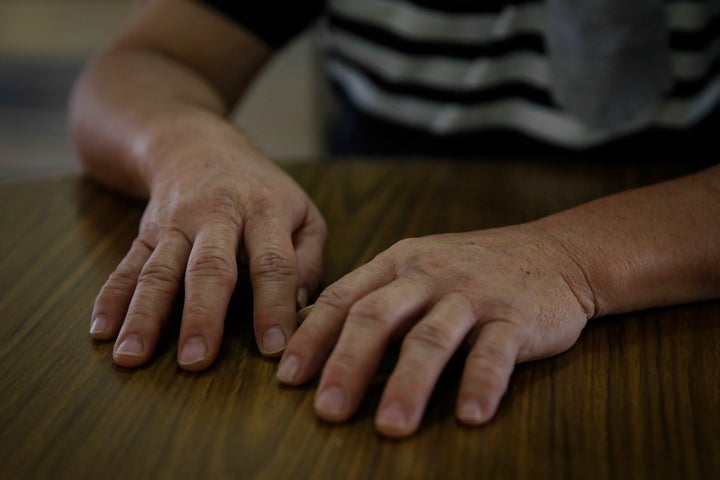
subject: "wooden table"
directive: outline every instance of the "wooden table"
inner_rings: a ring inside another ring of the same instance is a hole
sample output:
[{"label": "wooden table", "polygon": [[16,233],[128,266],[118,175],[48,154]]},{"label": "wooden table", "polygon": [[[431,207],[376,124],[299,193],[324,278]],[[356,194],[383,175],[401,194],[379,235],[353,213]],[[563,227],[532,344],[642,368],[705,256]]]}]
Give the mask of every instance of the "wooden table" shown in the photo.
[{"label": "wooden table", "polygon": [[[720,478],[720,301],[666,308],[592,322],[571,351],[554,358],[519,366],[494,422],[474,430],[456,424],[453,413],[458,367],[451,367],[437,390],[418,435],[402,441],[385,440],[373,431],[372,418],[381,387],[374,387],[358,414],[347,424],[335,427],[316,420],[312,409],[314,385],[296,389],[279,387],[274,377],[276,362],[260,357],[251,336],[247,282],[240,282],[231,310],[221,358],[213,368],[202,374],[185,373],[176,367],[176,330],[166,336],[156,357],[147,367],[131,370],[115,367],[111,358],[112,343],[93,342],[87,334],[92,303],[99,288],[127,250],[136,231],[143,206],[117,196],[80,177],[70,176],[0,182],[0,479],[32,478],[365,479],[444,478],[480,479],[595,478]],[[473,162],[360,162],[297,164],[287,168],[308,190],[326,216],[331,233],[327,247],[325,283],[329,283],[402,237],[489,227],[528,220],[607,193],[681,174],[677,167],[483,161]]]}]

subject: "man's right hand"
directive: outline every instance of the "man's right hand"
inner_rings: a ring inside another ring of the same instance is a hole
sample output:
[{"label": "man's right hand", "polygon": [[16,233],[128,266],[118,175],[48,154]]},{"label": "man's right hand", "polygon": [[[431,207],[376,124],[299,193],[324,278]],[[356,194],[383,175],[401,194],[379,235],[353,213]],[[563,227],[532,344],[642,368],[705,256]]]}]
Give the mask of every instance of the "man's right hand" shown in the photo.
[{"label": "man's right hand", "polygon": [[244,29],[198,2],[183,0],[160,0],[148,3],[118,37],[90,61],[76,87],[71,104],[70,131],[87,174],[110,187],[127,194],[149,199],[136,241],[101,290],[93,309],[91,331],[95,339],[111,339],[117,335],[114,357],[117,364],[130,367],[144,364],[152,355],[176,296],[185,292],[178,355],[178,363],[187,370],[206,369],[217,356],[229,300],[236,284],[238,259],[247,260],[253,289],[255,334],[262,354],[278,357],[296,326],[296,300],[315,289],[319,281],[325,232],[324,220],[309,198],[289,176],[253,148],[242,133],[224,119],[272,51],[269,47]]},{"label": "man's right hand", "polygon": [[130,250],[100,291],[93,310],[91,332],[96,339],[109,339],[117,335],[114,358],[118,365],[133,367],[145,363],[152,355],[164,324],[184,283],[184,303],[178,350],[178,364],[186,370],[200,370],[208,367],[218,355],[228,304],[237,280],[238,251],[243,251],[248,263],[253,288],[255,333],[260,351],[267,356],[279,356],[296,327],[296,306],[298,295],[305,297],[317,287],[321,273],[322,249],[325,237],[325,224],[318,210],[299,186],[275,165],[261,157],[237,159],[237,151],[230,147],[168,165],[165,172],[159,172],[140,226],[140,231]]}]

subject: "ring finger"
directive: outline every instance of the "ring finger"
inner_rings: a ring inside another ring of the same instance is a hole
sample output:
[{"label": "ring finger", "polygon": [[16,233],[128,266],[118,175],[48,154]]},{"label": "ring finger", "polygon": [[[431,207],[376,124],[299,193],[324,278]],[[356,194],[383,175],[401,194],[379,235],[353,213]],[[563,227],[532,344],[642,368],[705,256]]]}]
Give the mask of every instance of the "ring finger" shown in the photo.
[{"label": "ring finger", "polygon": [[129,251],[105,283],[96,299],[91,318],[90,334],[97,340],[106,340],[115,336],[120,328],[127,313],[129,305],[136,287],[139,275],[152,252],[151,248],[141,240],[136,240]]},{"label": "ring finger", "polygon": [[415,278],[406,276],[400,278],[368,295],[352,306],[337,344],[329,358],[323,372],[319,386],[315,404],[316,413],[322,418],[331,421],[343,421],[350,417],[357,408],[371,378],[378,366],[392,335],[420,315],[432,296],[430,285]]},{"label": "ring finger", "polygon": [[169,315],[183,278],[191,247],[190,243],[185,236],[179,233],[170,233],[161,238],[157,246],[143,267],[123,325],[117,338],[114,354],[115,361],[118,365],[130,367],[141,365],[149,359],[155,348],[162,326]]},{"label": "ring finger", "polygon": [[464,338],[476,323],[477,319],[471,302],[463,295],[455,293],[443,297],[419,323],[413,327],[404,339],[397,364],[386,385],[378,410],[375,427],[383,434],[394,437],[399,437],[411,434],[417,429],[433,389],[443,369]]}]

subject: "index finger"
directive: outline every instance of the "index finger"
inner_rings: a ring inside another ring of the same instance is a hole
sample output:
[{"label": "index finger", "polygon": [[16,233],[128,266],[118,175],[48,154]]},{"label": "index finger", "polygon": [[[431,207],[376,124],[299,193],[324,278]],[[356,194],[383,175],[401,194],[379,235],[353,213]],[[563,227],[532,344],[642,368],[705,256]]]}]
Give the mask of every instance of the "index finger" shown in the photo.
[{"label": "index finger", "polygon": [[277,377],[283,384],[298,385],[308,380],[319,370],[334,346],[344,326],[345,320],[352,305],[373,291],[388,283],[394,278],[395,272],[393,264],[376,258],[372,261],[347,274],[339,280],[328,287],[321,293],[306,321],[303,321],[301,326],[291,341],[278,369]]}]

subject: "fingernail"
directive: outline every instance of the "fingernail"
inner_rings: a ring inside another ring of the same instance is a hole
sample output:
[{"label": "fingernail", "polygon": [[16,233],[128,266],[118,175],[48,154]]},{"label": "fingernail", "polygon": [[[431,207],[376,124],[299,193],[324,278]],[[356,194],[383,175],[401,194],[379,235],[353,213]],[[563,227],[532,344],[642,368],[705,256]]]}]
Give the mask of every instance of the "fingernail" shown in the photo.
[{"label": "fingernail", "polygon": [[283,359],[280,364],[276,375],[278,379],[282,382],[286,383],[290,383],[294,381],[298,371],[299,371],[299,359],[294,355],[289,355],[288,357]]},{"label": "fingernail", "polygon": [[202,337],[196,336],[188,339],[183,345],[179,356],[178,363],[182,365],[187,365],[195,363],[205,359],[207,354],[207,348],[206,343]]},{"label": "fingernail", "polygon": [[107,330],[108,326],[107,319],[103,316],[98,316],[93,319],[91,326],[89,333],[93,335],[103,333]]},{"label": "fingernail", "polygon": [[310,313],[314,306],[313,304],[306,306],[298,311],[296,315],[296,320],[298,324],[302,324],[307,317]]},{"label": "fingernail", "polygon": [[407,418],[406,413],[402,406],[398,403],[392,403],[382,408],[378,414],[376,424],[382,428],[396,430],[405,430],[407,427]]},{"label": "fingernail", "polygon": [[276,327],[272,327],[265,331],[262,337],[262,346],[264,354],[273,354],[284,350],[286,343],[286,339],[282,330]]},{"label": "fingernail", "polygon": [[315,410],[329,417],[341,417],[344,411],[345,405],[345,396],[342,390],[337,387],[328,387],[319,393],[315,403]]},{"label": "fingernail", "polygon": [[307,306],[308,297],[308,293],[306,289],[304,288],[300,288],[297,293],[297,304],[298,308],[297,309],[299,310]]},{"label": "fingernail", "polygon": [[464,423],[474,425],[478,425],[482,424],[484,420],[480,406],[475,400],[466,400],[459,405],[457,416]]},{"label": "fingernail", "polygon": [[137,356],[141,355],[143,351],[143,347],[142,343],[136,335],[132,335],[125,338],[115,350],[115,353],[121,355],[128,355]]}]

